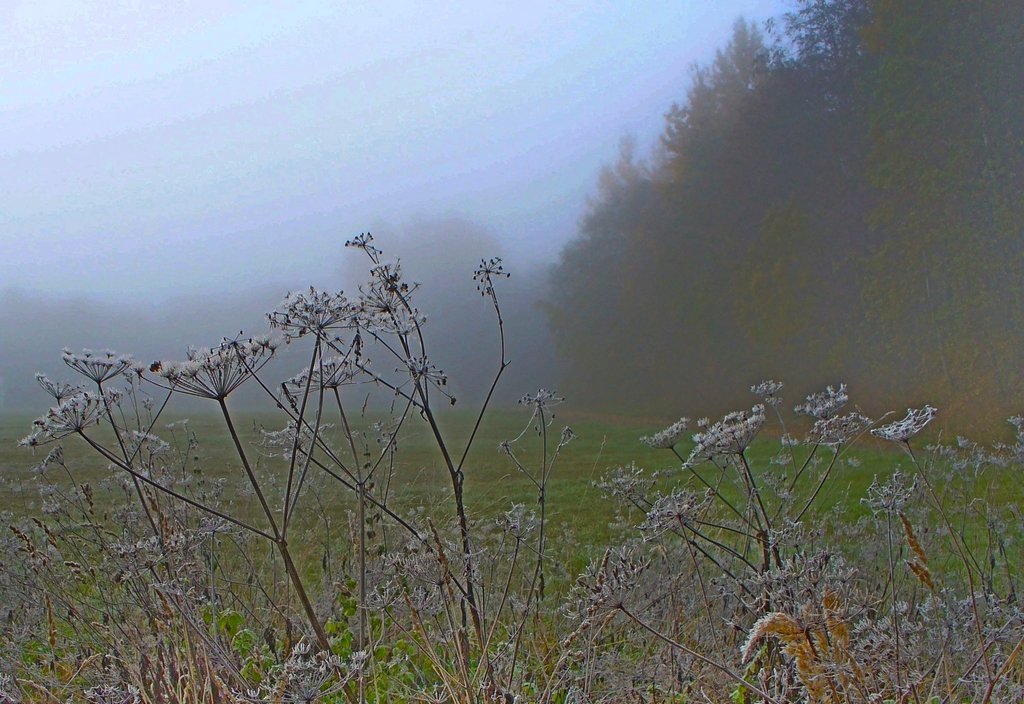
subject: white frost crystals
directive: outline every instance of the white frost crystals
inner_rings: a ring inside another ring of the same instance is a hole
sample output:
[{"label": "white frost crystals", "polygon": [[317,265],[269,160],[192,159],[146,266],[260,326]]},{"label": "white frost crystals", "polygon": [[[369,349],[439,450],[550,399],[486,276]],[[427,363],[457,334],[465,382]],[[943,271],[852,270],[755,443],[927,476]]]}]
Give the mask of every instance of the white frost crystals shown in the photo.
[{"label": "white frost crystals", "polygon": [[644,540],[651,540],[670,530],[677,530],[696,521],[701,513],[706,509],[712,497],[706,494],[699,495],[691,491],[676,489],[669,494],[661,496],[656,500],[648,512],[645,520],[639,527],[644,536]]},{"label": "white frost crystals", "polygon": [[757,396],[761,397],[766,405],[772,407],[777,407],[781,405],[782,399],[780,394],[784,386],[783,382],[768,379],[750,387],[750,391]]},{"label": "white frost crystals", "polygon": [[69,436],[99,422],[106,412],[108,407],[116,404],[120,398],[120,393],[110,391],[103,395],[91,392],[82,392],[66,399],[57,406],[49,409],[46,414],[33,422],[33,432],[18,442],[20,446],[32,447]]},{"label": "white frost crystals", "polygon": [[809,434],[809,441],[831,447],[836,447],[853,439],[870,427],[873,421],[859,412],[853,412],[845,415],[822,418],[815,421]]},{"label": "white frost crystals", "polygon": [[283,382],[283,386],[289,396],[301,394],[308,384],[315,389],[336,389],[342,386],[355,383],[361,375],[368,375],[366,368],[370,362],[363,360],[357,362],[348,357],[339,357],[335,356],[325,358],[312,368],[312,372],[308,366],[291,378]]},{"label": "white frost crystals", "polygon": [[825,391],[807,395],[805,403],[793,407],[796,413],[809,416],[820,420],[832,417],[849,401],[846,384],[840,384],[838,388],[829,385]]},{"label": "white frost crystals", "polygon": [[80,385],[64,382],[51,380],[44,374],[36,372],[35,377],[36,381],[45,392],[55,399],[58,405],[68,398],[84,390]]},{"label": "white frost crystals", "polygon": [[765,422],[765,408],[763,404],[756,404],[749,412],[741,411],[731,412],[709,427],[706,431],[695,434],[693,438],[695,445],[686,463],[690,464],[724,455],[740,455],[752,441]]},{"label": "white frost crystals", "polygon": [[534,394],[528,394],[519,399],[518,403],[523,406],[528,408],[532,408],[537,412],[545,412],[558,405],[564,402],[565,398],[550,390],[541,388]]},{"label": "white frost crystals", "polygon": [[189,351],[187,360],[182,362],[169,362],[159,367],[159,373],[167,382],[170,388],[185,394],[205,398],[222,400],[270,361],[278,345],[276,341],[264,336],[241,341],[237,340],[225,340],[218,346],[210,348],[194,348]]},{"label": "white frost crystals", "polygon": [[364,651],[353,652],[348,662],[327,651],[314,651],[308,642],[303,641],[295,645],[276,677],[263,682],[254,689],[236,693],[239,699],[254,702],[274,701],[291,703],[324,701],[343,691],[350,682],[362,672],[368,660],[368,654]]},{"label": "white frost crystals", "polygon": [[287,339],[298,338],[310,333],[323,336],[329,328],[350,326],[357,309],[348,300],[342,292],[335,293],[323,292],[312,287],[306,292],[288,294],[281,305],[281,309],[267,315],[271,327],[280,329]]},{"label": "white frost crystals", "polygon": [[673,424],[651,436],[645,436],[640,438],[641,442],[650,447],[656,449],[672,449],[678,442],[683,432],[687,429],[689,422],[688,418],[682,417]]},{"label": "white frost crystals", "polygon": [[69,348],[64,348],[62,352],[62,358],[66,365],[98,384],[117,376],[129,369],[135,364],[130,355],[120,355],[110,350],[98,352],[84,348],[81,353],[75,353]]},{"label": "white frost crystals", "polygon": [[897,442],[905,442],[922,431],[927,424],[931,422],[937,413],[937,409],[929,405],[925,405],[922,409],[908,409],[907,414],[903,419],[872,430],[871,434],[882,439]]}]

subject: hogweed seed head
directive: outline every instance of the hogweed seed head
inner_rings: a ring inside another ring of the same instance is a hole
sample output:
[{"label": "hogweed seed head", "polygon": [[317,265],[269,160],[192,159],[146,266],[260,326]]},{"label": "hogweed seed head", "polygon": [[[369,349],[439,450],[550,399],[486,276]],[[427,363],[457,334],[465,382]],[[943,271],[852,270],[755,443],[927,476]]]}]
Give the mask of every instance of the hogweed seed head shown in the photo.
[{"label": "hogweed seed head", "polygon": [[75,353],[69,348],[63,348],[62,359],[66,365],[98,384],[113,378],[132,368],[135,363],[129,355],[120,355],[110,350],[98,352],[84,348],[81,353]]},{"label": "hogweed seed head", "polygon": [[598,489],[607,496],[621,500],[628,504],[642,504],[647,501],[647,497],[654,485],[654,480],[640,467],[632,462],[630,465],[618,467],[609,474],[603,476],[597,481],[593,482],[593,486]]},{"label": "hogweed seed head", "polygon": [[538,523],[535,511],[527,511],[523,504],[516,503],[507,511],[496,519],[498,526],[502,530],[518,540],[522,540],[537,528]]},{"label": "hogweed seed head", "polygon": [[735,411],[728,414],[702,432],[693,435],[695,446],[686,462],[690,464],[724,455],[740,455],[747,448],[765,422],[765,406],[757,403],[749,412]]},{"label": "hogweed seed head", "polygon": [[47,454],[43,460],[32,468],[32,473],[41,475],[45,474],[52,465],[64,465],[63,449],[61,445],[55,445]]},{"label": "hogweed seed head", "polygon": [[780,393],[783,388],[783,383],[768,379],[750,387],[750,391],[757,396],[761,397],[766,406],[773,407],[777,407],[781,405],[782,399]]},{"label": "hogweed seed head", "polygon": [[353,652],[347,664],[338,656],[326,651],[313,652],[308,643],[304,641],[295,645],[276,676],[262,683],[258,688],[237,694],[241,699],[257,702],[271,701],[292,704],[333,701],[364,668],[368,658],[367,652],[361,651]]},{"label": "hogweed seed head", "polygon": [[322,337],[331,328],[351,326],[358,311],[357,306],[349,302],[343,292],[332,293],[320,291],[311,286],[307,292],[288,294],[279,309],[267,315],[271,327],[281,330],[287,340],[299,338],[311,333]]},{"label": "hogweed seed head", "polygon": [[406,360],[406,366],[404,370],[402,369],[395,370],[401,372],[406,372],[413,381],[425,381],[439,387],[446,386],[448,381],[447,375],[442,370],[438,368],[426,357],[412,357]]},{"label": "hogweed seed head", "polygon": [[45,374],[40,373],[36,373],[35,378],[40,387],[53,398],[59,404],[68,398],[83,390],[81,385],[64,382],[50,380]]},{"label": "hogweed seed head", "polygon": [[264,429],[260,429],[260,440],[256,443],[268,457],[280,457],[290,461],[294,449],[302,457],[306,456],[317,441],[317,435],[333,427],[328,424],[321,424],[316,431],[308,425],[304,425],[296,443],[296,423],[290,420],[282,430],[271,431]]},{"label": "hogweed seed head", "polygon": [[534,394],[528,394],[523,396],[518,402],[521,406],[531,407],[538,412],[547,410],[564,402],[565,398],[557,395],[556,392],[541,388]]},{"label": "hogweed seed head", "polygon": [[831,386],[826,387],[825,391],[807,395],[805,402],[794,407],[794,412],[818,419],[825,419],[834,416],[849,400],[846,384],[840,384],[838,388]]},{"label": "hogweed seed head", "polygon": [[172,390],[197,397],[222,400],[270,361],[278,345],[277,341],[267,337],[256,337],[245,340],[224,340],[219,346],[208,348],[194,348],[189,351],[187,360],[182,362],[169,362],[159,366],[159,375],[165,379]]},{"label": "hogweed seed head", "polygon": [[426,317],[411,303],[412,295],[419,286],[403,281],[400,262],[380,263],[371,270],[372,281],[367,285],[359,288],[360,295],[355,311],[354,324],[373,333],[404,335],[412,334],[426,324]]},{"label": "hogweed seed head", "polygon": [[129,437],[129,443],[126,447],[130,456],[143,451],[150,457],[165,455],[169,454],[172,450],[171,445],[155,434],[133,430]]},{"label": "hogweed seed head", "polygon": [[591,564],[585,572],[577,580],[573,590],[576,602],[576,610],[586,618],[591,618],[603,611],[615,610],[622,606],[638,584],[641,577],[649,565],[649,561],[634,549],[627,546],[607,549],[601,561]]},{"label": "hogweed seed head", "polygon": [[142,704],[141,690],[132,685],[126,684],[124,685],[100,685],[85,690],[84,695],[88,704]]},{"label": "hogweed seed head", "polygon": [[363,359],[357,362],[347,357],[330,357],[324,359],[311,370],[308,366],[300,372],[283,383],[285,390],[291,395],[303,392],[308,384],[314,389],[335,389],[345,385],[352,384],[360,375],[364,374],[368,361]]},{"label": "hogweed seed head", "polygon": [[647,514],[645,521],[640,525],[640,529],[645,535],[645,540],[653,539],[667,531],[680,528],[685,525],[689,525],[694,522],[711,499],[708,495],[698,495],[691,491],[676,489],[672,493],[659,497]]},{"label": "hogweed seed head", "polygon": [[678,442],[682,434],[687,428],[690,420],[686,417],[682,417],[671,425],[653,435],[641,437],[639,441],[655,449],[672,449]]},{"label": "hogweed seed head", "polygon": [[841,416],[835,416],[817,419],[811,429],[808,439],[813,443],[834,447],[841,445],[856,437],[871,425],[872,420],[857,411]]},{"label": "hogweed seed head", "polygon": [[83,431],[87,427],[99,422],[109,407],[116,405],[120,399],[120,392],[109,391],[102,395],[92,392],[81,392],[65,400],[59,405],[48,410],[46,414],[33,422],[33,432],[18,443],[22,446],[34,446],[61,439],[75,433]]},{"label": "hogweed seed head", "polygon": [[931,422],[937,413],[937,409],[929,405],[919,409],[908,409],[907,414],[903,419],[872,430],[871,434],[882,439],[897,442],[905,442],[922,431],[927,424]]},{"label": "hogweed seed head", "polygon": [[361,249],[375,261],[383,251],[372,245],[374,239],[371,233],[367,232],[358,235],[345,242],[345,247]]},{"label": "hogweed seed head", "polygon": [[887,512],[894,514],[900,512],[912,496],[915,489],[917,480],[916,475],[908,482],[900,471],[895,471],[886,483],[880,483],[876,474],[867,491],[867,497],[860,500],[875,513]]},{"label": "hogweed seed head", "polygon": [[495,296],[494,286],[493,288],[494,279],[499,278],[509,278],[511,274],[504,270],[501,257],[493,257],[489,259],[481,259],[481,264],[474,272],[473,279],[477,284],[477,289],[483,296]]}]

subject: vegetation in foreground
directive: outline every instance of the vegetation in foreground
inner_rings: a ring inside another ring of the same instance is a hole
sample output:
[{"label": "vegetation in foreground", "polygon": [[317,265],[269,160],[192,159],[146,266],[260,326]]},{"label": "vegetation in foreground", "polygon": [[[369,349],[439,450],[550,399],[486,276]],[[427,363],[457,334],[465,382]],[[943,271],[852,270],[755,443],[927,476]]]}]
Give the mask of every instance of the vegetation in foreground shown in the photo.
[{"label": "vegetation in foreground", "polygon": [[[446,375],[429,362],[426,322],[397,263],[384,263],[368,235],[350,242],[371,260],[371,280],[354,298],[313,290],[290,296],[268,319],[279,337],[234,339],[190,352],[186,361],[140,365],[117,354],[65,351],[64,362],[86,380],[86,386],[38,378],[56,402],[21,444],[40,448],[40,515],[13,521],[3,543],[0,602],[5,605],[0,696],[5,701],[165,702],[278,701],[768,702],[1019,701],[1024,697],[1024,619],[1018,603],[1019,502],[986,492],[1014,490],[1024,455],[1024,421],[1015,418],[1016,443],[985,448],[963,439],[927,447],[918,438],[937,412],[929,406],[875,419],[851,409],[845,385],[811,395],[788,414],[775,381],[752,388],[760,403],[716,420],[698,419],[689,443],[687,418],[645,438],[656,464],[652,472],[629,462],[597,477],[585,515],[610,517],[575,536],[552,518],[564,495],[553,480],[578,434],[552,423],[561,398],[544,389],[523,398],[524,424],[497,448],[510,474],[518,477],[523,503],[470,509],[490,488],[472,484],[472,454],[487,420],[489,395],[464,429],[452,429],[438,409],[450,403]],[[200,440],[190,424],[160,420],[179,394],[204,399],[219,416],[236,481],[205,470]],[[241,430],[227,400],[242,384],[262,388],[281,427]],[[863,492],[836,479],[858,467],[854,444],[872,435],[901,451],[873,456],[885,465]],[[498,321],[494,386],[508,365],[496,282],[506,274],[494,259],[482,263],[475,276]],[[307,346],[309,365],[281,384],[268,381],[266,367],[282,343]],[[73,438],[118,477],[104,486],[83,479],[62,443]],[[769,422],[777,427],[777,441],[753,442]],[[409,502],[410,474],[430,487]],[[402,467],[408,443],[411,458],[432,458],[420,468]]]}]

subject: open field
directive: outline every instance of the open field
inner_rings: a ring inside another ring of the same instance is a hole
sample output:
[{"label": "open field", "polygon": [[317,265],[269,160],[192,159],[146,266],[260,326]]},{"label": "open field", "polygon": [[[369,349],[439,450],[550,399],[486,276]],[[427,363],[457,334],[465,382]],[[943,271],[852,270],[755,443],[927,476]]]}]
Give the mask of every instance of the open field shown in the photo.
[{"label": "open field", "polygon": [[[558,413],[548,428],[553,443],[565,425],[576,433],[576,439],[562,450],[547,488],[547,512],[555,545],[570,537],[581,559],[572,566],[580,570],[588,557],[610,542],[614,526],[622,527],[616,506],[594,484],[610,471],[633,463],[649,472],[668,470],[662,485],[701,488],[692,476],[679,469],[682,463],[673,453],[652,448],[639,440],[664,426],[657,419],[613,418],[569,411]],[[485,419],[468,458],[466,468],[467,505],[474,518],[488,520],[517,503],[533,508],[538,498],[534,486],[499,449],[500,442],[522,435],[515,447],[522,464],[535,467],[540,461],[541,438],[525,410],[513,408],[490,413]],[[914,471],[906,454],[891,444],[866,436],[856,445],[844,451],[813,505],[810,516],[830,512],[833,524],[851,524],[871,513],[862,501],[875,477],[885,480],[896,470]],[[451,515],[451,485],[441,457],[426,424],[413,417],[404,428],[387,490],[388,500],[400,512],[430,506],[436,515]],[[33,470],[49,448],[19,448],[16,441],[29,431],[33,415],[8,413],[0,416],[0,505],[11,519],[39,514],[39,477]],[[186,418],[199,443],[191,455],[188,472],[211,481],[221,479],[238,495],[230,500],[244,515],[255,516],[257,507],[245,487],[244,474],[220,416],[193,412]],[[1016,468],[989,468],[981,473],[965,472],[943,488],[952,496],[966,497],[998,507],[1024,505],[1024,484],[1016,480]],[[72,438],[63,442],[67,464],[79,481],[92,483],[99,497],[112,497],[109,478],[116,475],[80,439]],[[793,466],[773,464],[771,459],[779,453],[779,428],[770,426],[747,451],[751,465],[779,479],[793,476]],[[468,437],[474,418],[469,412],[450,411],[440,415],[442,427],[459,450]],[[242,414],[236,421],[244,441],[256,443],[260,429],[277,430],[281,420],[271,414]],[[353,493],[332,486],[321,498],[325,511],[335,520],[354,509]],[[254,445],[250,450],[267,472],[284,471],[284,463],[261,456]],[[153,429],[168,439],[185,438],[180,426],[172,430]],[[676,449],[685,459],[692,446],[687,434]],[[185,416],[167,416],[159,425],[179,425]],[[927,436],[914,440],[923,457],[929,456],[923,449],[930,441]],[[49,471],[45,481],[60,484],[68,478]],[[792,452],[798,464],[806,457],[807,449],[798,447]],[[733,497],[736,488],[723,484],[722,493]],[[1015,534],[1022,528],[1010,525]]]},{"label": "open field", "polygon": [[[558,408],[549,425],[539,428],[525,409],[496,409],[485,417],[464,465],[468,544],[462,543],[451,479],[427,421],[415,416],[402,425],[394,455],[379,467],[367,489],[393,513],[361,512],[357,495],[314,469],[295,502],[287,543],[222,524],[212,530],[179,500],[149,491],[144,514],[123,471],[110,466],[78,437],[65,438],[63,457],[39,469],[50,447],[18,448],[32,417],[10,414],[0,418],[0,494],[8,559],[0,570],[0,595],[9,601],[0,656],[0,695],[13,675],[30,702],[73,691],[94,702],[97,684],[150,701],[412,701],[446,686],[452,701],[481,701],[492,690],[518,691],[517,700],[563,704],[583,685],[612,702],[631,690],[639,701],[697,702],[696,691],[711,691],[710,701],[821,701],[822,682],[857,702],[860,690],[933,693],[1021,691],[1021,618],[1017,605],[1022,488],[1015,451],[958,443],[955,449],[928,449],[927,435],[913,437],[914,456],[861,430],[838,445],[780,442],[787,435],[804,438],[809,424],[784,428],[769,415],[740,415],[739,425],[707,430],[725,443],[700,462],[684,463],[694,444],[684,432],[672,450],[653,448],[639,439],[665,427],[654,419],[607,418]],[[158,455],[132,461],[161,481],[250,525],[270,530],[221,416],[162,417],[152,430],[172,444]],[[279,522],[288,464],[261,431],[279,430],[279,416],[237,414],[240,442]],[[323,417],[323,439],[369,459],[382,454],[374,426],[386,416],[366,411],[351,419],[351,436],[339,433],[340,418]],[[452,454],[459,457],[476,418],[463,410],[435,416]],[[112,447],[116,439],[104,425],[91,425],[85,434]],[[542,508],[534,481],[544,465],[550,468]],[[575,435],[552,460],[566,425]],[[991,659],[986,679],[966,677]],[[806,638],[817,644],[812,654],[797,650]],[[747,421],[755,433],[736,440]],[[300,642],[322,644],[313,656]],[[243,686],[261,694],[239,697]]]}]

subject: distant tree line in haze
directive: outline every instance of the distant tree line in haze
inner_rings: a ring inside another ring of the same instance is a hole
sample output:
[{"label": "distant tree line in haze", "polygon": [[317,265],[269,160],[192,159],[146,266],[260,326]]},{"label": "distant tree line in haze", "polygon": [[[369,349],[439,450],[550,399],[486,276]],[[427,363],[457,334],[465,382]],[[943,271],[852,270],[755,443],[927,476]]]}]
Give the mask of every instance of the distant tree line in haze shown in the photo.
[{"label": "distant tree line in haze", "polygon": [[882,411],[928,400],[959,421],[998,417],[1023,406],[1024,306],[1024,3],[1018,0],[819,0],[804,2],[763,29],[738,20],[731,40],[709,65],[695,69],[686,98],[667,113],[659,148],[646,160],[625,140],[619,160],[603,172],[576,239],[565,249],[554,272],[548,312],[572,395],[581,401],[665,413],[744,402],[746,387],[768,375],[789,382],[790,394],[845,380]]},{"label": "distant tree line in haze", "polygon": [[[265,283],[229,294],[213,295],[207,292],[151,303],[126,296],[122,301],[76,296],[54,297],[10,289],[0,290],[0,327],[12,333],[0,336],[0,412],[39,413],[49,401],[34,379],[36,371],[64,381],[70,374],[61,361],[61,348],[115,349],[145,363],[185,359],[189,346],[215,346],[222,338],[255,335],[267,332],[266,313],[276,307],[287,292],[286,287]],[[410,281],[415,282],[414,302],[428,318],[424,327],[433,362],[449,376],[448,391],[458,399],[456,411],[481,402],[499,364],[499,344],[493,311],[477,289],[472,272],[483,258],[503,254],[499,239],[485,228],[457,215],[416,218],[402,223],[378,222],[373,229],[386,256],[400,259]],[[512,403],[530,391],[558,385],[558,366],[552,341],[538,304],[546,297],[546,268],[532,264],[521,264],[513,258],[508,264],[513,276],[500,284],[499,294],[507,332],[507,352],[512,362],[496,395],[499,402]],[[343,290],[350,298],[358,294],[358,287],[369,278],[369,264],[343,249],[344,235],[338,236],[337,263],[332,274],[320,274],[334,290]],[[281,346],[266,379],[274,383],[298,373],[308,362],[306,352]],[[259,409],[268,407],[265,393],[255,385],[233,396],[234,404]],[[187,399],[179,399],[172,411],[194,412]],[[310,282],[296,279],[293,290],[302,290]]]}]

